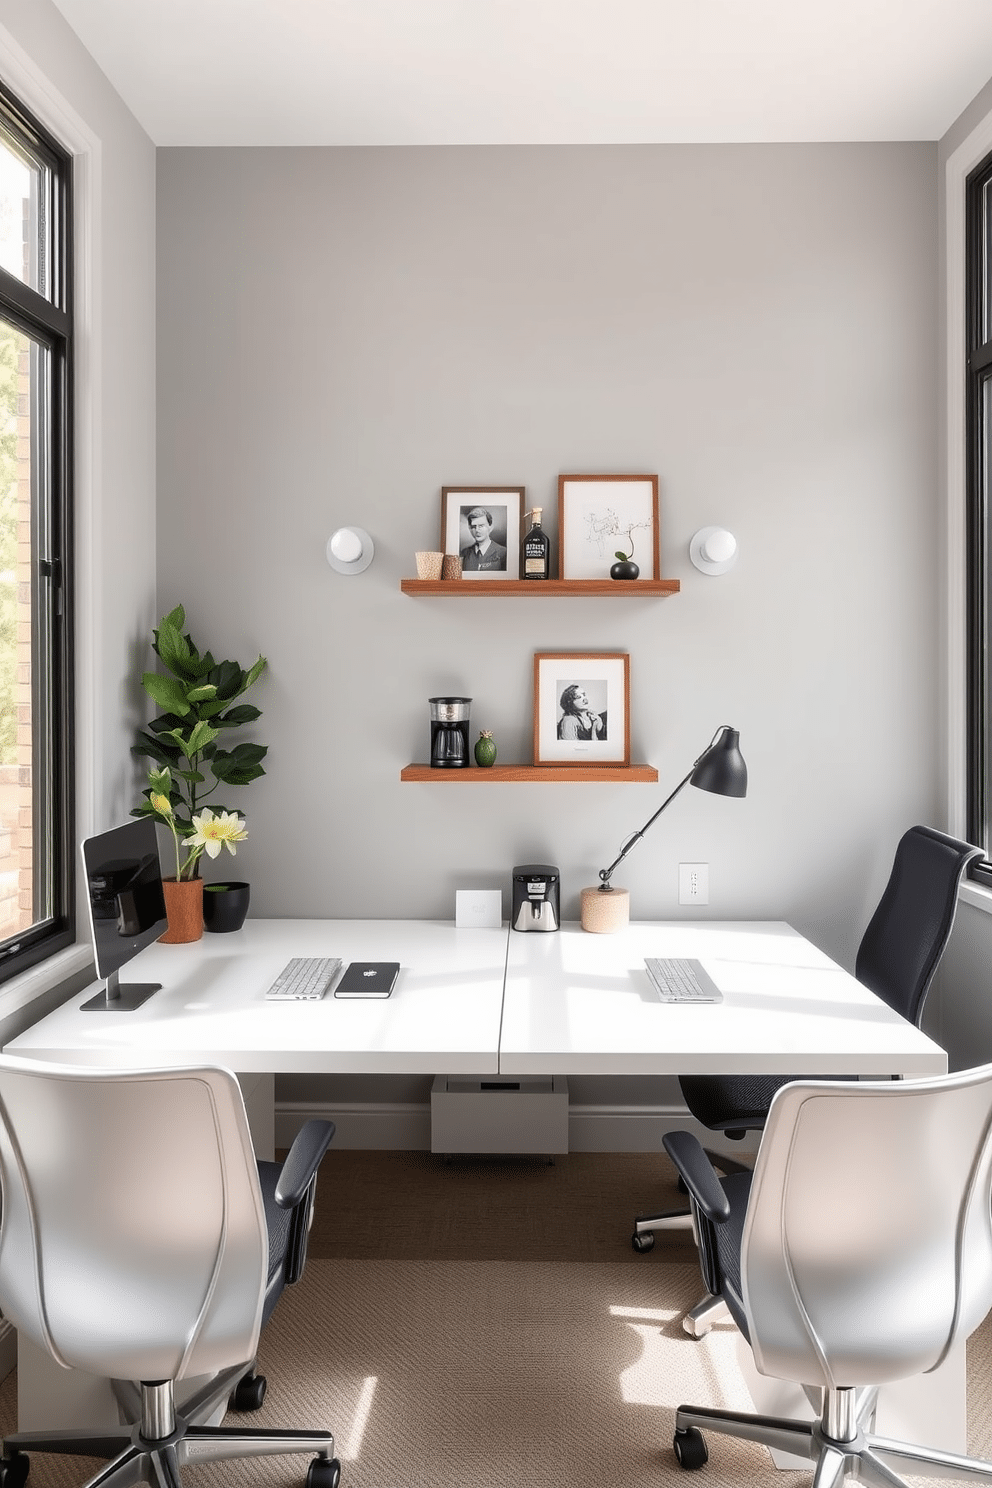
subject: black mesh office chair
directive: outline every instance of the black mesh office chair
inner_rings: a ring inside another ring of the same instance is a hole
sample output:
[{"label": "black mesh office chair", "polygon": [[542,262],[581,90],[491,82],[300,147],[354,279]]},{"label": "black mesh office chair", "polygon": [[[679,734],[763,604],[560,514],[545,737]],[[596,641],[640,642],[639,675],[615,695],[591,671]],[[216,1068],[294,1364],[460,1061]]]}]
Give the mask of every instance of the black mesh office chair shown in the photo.
[{"label": "black mesh office chair", "polygon": [[[970,861],[982,855],[980,849],[925,826],[913,826],[898,843],[888,883],[862,938],[855,964],[855,977],[907,1020],[919,1026],[926,996],[954,923],[960,881]],[[680,1088],[690,1114],[707,1128],[736,1140],[764,1126],[771,1101],[779,1088],[804,1076],[727,1075],[681,1075]],[[681,1228],[690,1223],[688,1209],[637,1217],[631,1243],[637,1251],[651,1250],[656,1230]],[[706,1302],[686,1318],[686,1330],[695,1335],[705,1330]],[[725,1173],[748,1171],[747,1166],[713,1152],[710,1159]]]}]

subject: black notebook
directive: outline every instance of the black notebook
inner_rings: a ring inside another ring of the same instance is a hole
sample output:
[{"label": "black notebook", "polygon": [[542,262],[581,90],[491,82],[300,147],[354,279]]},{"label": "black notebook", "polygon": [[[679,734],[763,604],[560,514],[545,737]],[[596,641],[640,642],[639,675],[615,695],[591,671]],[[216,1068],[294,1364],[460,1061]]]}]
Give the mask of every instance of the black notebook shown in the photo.
[{"label": "black notebook", "polygon": [[336,998],[388,998],[391,992],[400,968],[399,962],[351,962],[333,993]]}]

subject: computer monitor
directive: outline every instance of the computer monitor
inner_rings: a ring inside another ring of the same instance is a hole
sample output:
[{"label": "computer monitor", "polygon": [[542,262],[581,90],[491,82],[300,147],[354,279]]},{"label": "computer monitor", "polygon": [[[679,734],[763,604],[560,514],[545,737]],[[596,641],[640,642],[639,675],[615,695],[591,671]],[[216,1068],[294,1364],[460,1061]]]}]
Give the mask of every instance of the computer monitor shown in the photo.
[{"label": "computer monitor", "polygon": [[126,824],[83,840],[81,848],[97,976],[107,981],[105,990],[81,1005],[83,1010],[129,1011],[141,1005],[162,985],[158,983],[120,983],[120,969],[168,928],[155,825],[151,818],[135,818]]}]

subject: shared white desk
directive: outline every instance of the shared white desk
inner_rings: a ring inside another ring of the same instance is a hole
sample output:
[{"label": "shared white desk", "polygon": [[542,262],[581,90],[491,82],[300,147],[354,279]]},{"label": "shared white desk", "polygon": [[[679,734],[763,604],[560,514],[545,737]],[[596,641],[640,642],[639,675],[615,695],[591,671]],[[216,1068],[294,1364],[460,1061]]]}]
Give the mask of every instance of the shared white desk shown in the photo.
[{"label": "shared white desk", "polygon": [[[608,937],[585,933],[575,924],[548,934],[455,928],[450,921],[342,921],[249,920],[239,933],[210,935],[190,945],[152,945],[122,971],[122,981],[158,981],[162,989],[135,1012],[80,1012],[95,988],[90,986],[5,1046],[9,1054],[104,1066],[217,1060],[239,1073],[674,1074],[690,1072],[843,1073],[913,1076],[945,1072],[946,1054],[784,922],[644,922]],[[399,961],[402,969],[388,1000],[323,999],[309,1004],[265,1001],[265,990],[291,955]],[[722,1004],[696,1006],[660,1004],[643,968],[647,956],[698,956],[725,995]]]},{"label": "shared white desk", "polygon": [[[274,1076],[283,1073],[389,1074],[505,1078],[716,1072],[891,1075],[910,1077],[946,1071],[946,1054],[784,922],[644,922],[604,937],[568,925],[553,933],[517,933],[501,929],[456,929],[450,921],[342,921],[249,920],[239,933],[210,935],[188,945],[152,945],[124,968],[121,981],[161,982],[161,990],[133,1012],[80,1011],[95,989],[91,986],[5,1046],[10,1054],[103,1066],[216,1061],[240,1075],[258,1155],[271,1157],[274,1146]],[[266,1001],[265,991],[290,956],[399,961],[402,970],[388,1000]],[[725,995],[722,1004],[697,1006],[660,1004],[643,967],[648,956],[698,956]]]},{"label": "shared white desk", "polygon": [[[718,1071],[919,1077],[946,1072],[946,1054],[784,922],[657,922],[633,924],[617,935],[589,935],[573,924],[549,934],[455,928],[450,921],[253,921],[234,934],[209,935],[190,945],[153,945],[125,968],[121,981],[159,981],[162,989],[134,1013],[79,1010],[95,989],[89,987],[5,1046],[4,1052],[54,1061],[117,1067],[214,1061],[233,1069],[240,1076],[261,1156],[272,1145],[273,1075],[288,1072],[493,1076],[663,1074]],[[316,1003],[268,1002],[264,993],[290,955],[334,955],[349,960],[398,960],[402,968],[389,1000],[343,1000],[328,996]],[[965,1428],[964,1349],[932,1377],[899,1388],[906,1402],[886,1429],[909,1440],[924,1421],[929,1439],[963,1451]],[[725,995],[721,1004],[698,1006],[660,1004],[643,967],[648,956],[697,956]],[[33,1360],[33,1385],[22,1360],[21,1425],[68,1424],[64,1385],[58,1423],[51,1422],[53,1378],[42,1359]],[[72,1408],[76,1419],[93,1421],[94,1398],[84,1390]]]}]

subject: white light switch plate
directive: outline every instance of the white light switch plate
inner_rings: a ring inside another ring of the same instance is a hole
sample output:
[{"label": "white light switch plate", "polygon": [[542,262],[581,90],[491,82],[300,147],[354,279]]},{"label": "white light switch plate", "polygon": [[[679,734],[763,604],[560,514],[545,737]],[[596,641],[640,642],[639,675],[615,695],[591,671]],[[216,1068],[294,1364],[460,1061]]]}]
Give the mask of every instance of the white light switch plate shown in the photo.
[{"label": "white light switch plate", "polygon": [[456,890],[455,921],[456,928],[500,928],[502,924],[502,890]]}]

